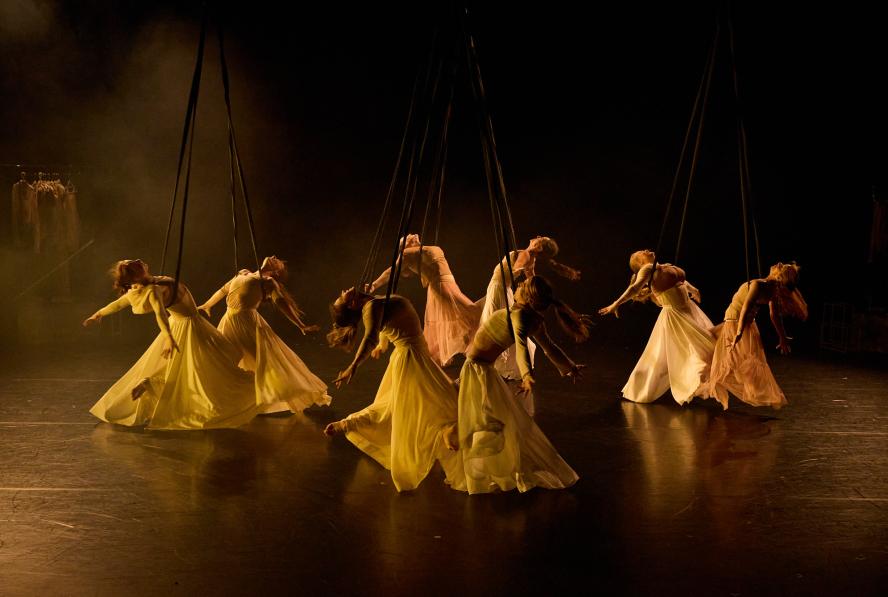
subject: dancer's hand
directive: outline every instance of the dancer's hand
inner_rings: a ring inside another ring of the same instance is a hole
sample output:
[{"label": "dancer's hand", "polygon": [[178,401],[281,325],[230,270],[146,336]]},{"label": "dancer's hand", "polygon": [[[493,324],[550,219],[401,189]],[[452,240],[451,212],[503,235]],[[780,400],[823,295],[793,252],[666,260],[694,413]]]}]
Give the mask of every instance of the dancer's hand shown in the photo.
[{"label": "dancer's hand", "polygon": [[738,331],[733,340],[729,342],[728,346],[729,352],[733,351],[736,345],[740,342],[742,335],[742,331]]},{"label": "dancer's hand", "polygon": [[202,305],[198,306],[198,311],[203,313],[207,318],[208,319],[210,319],[211,315],[211,307],[204,304],[205,305]]},{"label": "dancer's hand", "polygon": [[584,369],[588,366],[585,364],[575,364],[570,371],[565,374],[565,376],[571,379],[572,383],[576,383],[577,380],[582,379],[582,369]]},{"label": "dancer's hand", "polygon": [[344,421],[337,421],[328,424],[324,429],[324,434],[329,437],[345,433],[346,429]]},{"label": "dancer's hand", "polygon": [[790,354],[791,350],[788,338],[780,338],[777,347],[781,354],[786,355]]},{"label": "dancer's hand", "polygon": [[619,318],[618,310],[619,306],[614,303],[606,307],[599,309],[598,314],[604,316],[613,313],[616,318]]},{"label": "dancer's hand", "polygon": [[178,351],[179,349],[178,345],[172,337],[167,339],[167,343],[162,352],[163,358],[170,358],[174,351]]},{"label": "dancer's hand", "polygon": [[350,365],[346,370],[342,371],[336,379],[334,379],[332,383],[339,389],[343,384],[349,384],[356,370]]},{"label": "dancer's hand", "polygon": [[300,331],[305,335],[316,332],[320,330],[320,326],[316,324],[311,325],[300,327]]},{"label": "dancer's hand", "polygon": [[699,304],[701,303],[701,295],[698,289],[694,288],[688,291],[688,293],[691,299],[695,302]]},{"label": "dancer's hand", "polygon": [[377,346],[371,351],[370,356],[375,359],[379,359],[384,352],[385,352],[385,348],[381,344],[377,344]]},{"label": "dancer's hand", "polygon": [[83,321],[82,324],[85,328],[93,324],[100,323],[103,316],[98,311],[91,316]]},{"label": "dancer's hand", "polygon": [[535,383],[535,380],[532,375],[528,374],[529,375],[524,376],[521,382],[520,387],[521,391],[525,393],[531,392]]}]

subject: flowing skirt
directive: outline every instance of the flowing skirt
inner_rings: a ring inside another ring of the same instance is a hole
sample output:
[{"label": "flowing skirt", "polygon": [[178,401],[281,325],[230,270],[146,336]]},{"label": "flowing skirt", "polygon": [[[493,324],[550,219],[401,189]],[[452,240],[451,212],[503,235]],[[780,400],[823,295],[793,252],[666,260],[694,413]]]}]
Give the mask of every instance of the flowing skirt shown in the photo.
[{"label": "flowing skirt", "polygon": [[[172,334],[179,348],[167,359],[161,355],[167,341],[165,333],[160,333],[143,355],[102,397],[90,410],[93,415],[106,422],[129,426],[146,426],[151,429],[178,430],[236,427],[249,422],[259,411],[256,402],[253,375],[237,367],[239,352],[210,323],[200,316],[185,317],[170,313],[169,321]],[[140,398],[133,401],[131,391],[146,379],[150,381]]]},{"label": "flowing skirt", "polygon": [[713,330],[717,336],[710,374],[709,396],[718,400],[726,410],[728,406],[729,392],[748,404],[755,406],[770,406],[777,409],[788,403],[767,363],[759,331],[754,320],[748,324],[740,341],[733,350],[729,350],[729,344],[736,334],[738,321],[725,321]]},{"label": "flowing skirt", "polygon": [[706,387],[714,346],[714,339],[711,334],[712,323],[695,303],[688,301],[689,313],[667,305],[662,308],[645,349],[622,390],[623,396],[629,400],[642,403],[653,402],[669,390],[677,403],[684,404],[691,401],[694,396],[706,397]]},{"label": "flowing skirt", "polygon": [[534,487],[558,489],[572,486],[578,479],[578,475],[560,456],[533,420],[515,400],[512,393],[495,369],[489,364],[467,360],[461,371],[459,397],[459,439],[467,490],[471,494],[517,489],[522,493]]},{"label": "flowing skirt", "polygon": [[305,364],[273,330],[255,309],[239,311],[226,311],[219,325],[219,331],[233,344],[241,350],[240,367],[246,370],[255,372],[255,394],[262,413],[286,411],[299,412],[313,405],[328,405],[331,401],[326,384],[309,370]]},{"label": "flowing skirt", "polygon": [[457,355],[463,353],[470,344],[479,325],[482,306],[480,302],[476,304],[463,294],[455,281],[443,279],[429,284],[424,319],[424,335],[432,358],[441,366],[445,366]]},{"label": "flowing skirt", "polygon": [[403,491],[415,489],[428,474],[437,459],[445,472],[447,483],[457,487],[464,486],[458,454],[447,449],[442,437],[443,428],[456,422],[457,412],[457,392],[452,382],[429,355],[423,337],[409,341],[397,340],[373,403],[364,409],[345,418],[347,439],[390,471],[396,490]]},{"label": "flowing skirt", "polygon": [[[506,300],[500,276],[495,272],[487,288],[484,306],[481,317],[482,324],[498,310],[507,308]],[[522,379],[517,363],[516,349],[514,344],[500,354],[494,366],[501,376],[513,382],[518,382]],[[526,412],[532,417],[535,412],[533,392],[516,392],[515,396],[521,403]],[[531,367],[534,365],[536,344],[528,337],[527,344]],[[511,288],[507,288],[509,307],[513,302],[513,293]],[[513,383],[511,386],[518,387],[517,383]]]}]

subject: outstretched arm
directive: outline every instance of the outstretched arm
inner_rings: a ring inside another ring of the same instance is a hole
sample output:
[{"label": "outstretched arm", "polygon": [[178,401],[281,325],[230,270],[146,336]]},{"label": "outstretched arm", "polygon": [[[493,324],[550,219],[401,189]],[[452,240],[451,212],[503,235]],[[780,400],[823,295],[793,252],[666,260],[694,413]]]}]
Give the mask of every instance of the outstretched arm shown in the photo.
[{"label": "outstretched arm", "polygon": [[553,259],[549,259],[549,264],[552,270],[557,274],[571,281],[578,281],[581,277],[581,272],[578,270],[558,262]]},{"label": "outstretched arm", "polygon": [[[391,275],[391,267],[384,270],[371,284],[366,287],[365,291],[371,294],[375,292],[387,284]],[[405,258],[405,260],[417,255],[419,251],[419,247],[410,247],[405,249],[403,253]],[[411,276],[411,270],[406,264],[402,267],[400,275],[405,278]],[[395,267],[397,267],[402,257],[399,255],[396,261]]]},{"label": "outstretched arm", "polygon": [[358,368],[370,355],[372,350],[376,347],[379,342],[379,332],[382,323],[381,320],[383,306],[382,302],[374,302],[369,309],[365,309],[363,312],[364,335],[351,364],[343,371],[339,375],[333,382],[338,389],[343,383],[348,384]]},{"label": "outstretched arm", "polygon": [[218,290],[206,301],[198,307],[198,310],[203,311],[209,319],[211,313],[211,308],[228,295],[230,286],[230,280]]},{"label": "outstretched arm", "polygon": [[581,369],[586,366],[575,364],[551,338],[548,333],[545,323],[541,323],[539,329],[532,335],[532,339],[540,346],[547,357],[555,366],[563,377],[570,377],[575,381],[581,377]]},{"label": "outstretched arm", "polygon": [[612,313],[619,318],[618,311],[619,306],[636,296],[648,282],[653,273],[653,264],[648,264],[641,268],[638,273],[634,282],[628,286],[624,292],[610,305],[599,310],[599,315],[607,315]]},{"label": "outstretched arm", "polygon": [[130,302],[128,294],[124,294],[114,301],[102,308],[98,310],[88,318],[81,323],[84,327],[100,322],[103,317],[119,311],[129,306]]},{"label": "outstretched arm", "polygon": [[262,282],[269,285],[268,292],[274,306],[304,334],[318,330],[319,326],[306,324],[302,319],[303,314],[286,291],[282,289],[279,283],[275,279],[268,278]]}]

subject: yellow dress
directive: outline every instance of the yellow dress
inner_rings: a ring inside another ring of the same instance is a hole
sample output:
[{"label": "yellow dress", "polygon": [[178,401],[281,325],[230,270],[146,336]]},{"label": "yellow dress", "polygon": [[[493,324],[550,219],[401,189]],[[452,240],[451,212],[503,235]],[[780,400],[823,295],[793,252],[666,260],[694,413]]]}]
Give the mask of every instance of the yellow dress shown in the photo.
[{"label": "yellow dress", "polygon": [[[101,398],[90,410],[93,415],[106,422],[129,426],[146,426],[150,429],[180,430],[237,427],[251,420],[258,412],[252,374],[237,368],[239,353],[206,319],[199,315],[192,297],[187,288],[180,283],[176,302],[164,311],[163,294],[157,284],[133,287],[118,300],[100,311],[103,316],[130,306],[135,314],[155,313],[159,321],[167,317],[172,335],[179,348],[166,358],[161,354],[167,342],[167,334],[162,331],[142,356]],[[145,393],[134,401],[130,392],[145,379],[149,380]]]},{"label": "yellow dress", "polygon": [[331,401],[326,384],[309,370],[305,364],[273,330],[257,310],[264,297],[262,285],[263,281],[257,273],[239,273],[223,287],[226,297],[227,309],[218,326],[219,331],[241,351],[240,367],[255,372],[255,393],[262,412],[267,413],[289,410],[299,412],[312,405],[328,405]]},{"label": "yellow dress", "polygon": [[[512,289],[510,284],[504,283],[503,274],[507,271],[504,259],[502,265],[498,264],[494,267],[486,292],[480,323],[483,324],[493,316],[498,310],[510,308],[514,302]],[[521,378],[521,374],[517,359],[515,345],[511,344],[501,354],[494,365],[501,376],[513,382],[518,382]],[[520,401],[523,407],[531,417],[535,414],[533,392],[512,392],[516,399]],[[528,340],[527,345],[529,363],[532,368],[535,361],[536,344],[532,340]],[[513,277],[516,282],[524,273],[523,269],[513,269]],[[520,254],[513,250],[510,254],[510,263],[514,264]]]},{"label": "yellow dress", "polygon": [[[567,488],[579,479],[575,471],[563,460],[531,417],[515,398],[493,363],[477,361],[470,358],[466,360],[461,371],[458,403],[460,452],[462,457],[467,491],[473,494],[516,489],[522,493],[536,486],[551,489]],[[486,352],[498,350],[500,354],[510,346],[516,346],[517,365],[522,376],[531,372],[528,345],[531,334],[559,371],[565,373],[571,369],[572,363],[548,336],[540,316],[518,308],[512,308],[511,316],[515,339],[511,336],[506,318],[508,311],[503,309],[496,312],[482,324],[475,337],[473,347]]]},{"label": "yellow dress", "polygon": [[385,319],[378,325],[383,308],[384,299],[373,299],[363,306],[363,318],[366,339],[369,330],[378,330],[380,343],[384,346],[391,343],[394,348],[373,403],[344,419],[347,439],[391,472],[394,485],[398,491],[413,490],[427,476],[437,459],[441,464],[448,484],[462,488],[462,473],[458,454],[447,449],[442,437],[443,429],[457,420],[457,392],[452,382],[429,354],[418,317],[411,303],[402,297],[393,294],[385,310]]}]

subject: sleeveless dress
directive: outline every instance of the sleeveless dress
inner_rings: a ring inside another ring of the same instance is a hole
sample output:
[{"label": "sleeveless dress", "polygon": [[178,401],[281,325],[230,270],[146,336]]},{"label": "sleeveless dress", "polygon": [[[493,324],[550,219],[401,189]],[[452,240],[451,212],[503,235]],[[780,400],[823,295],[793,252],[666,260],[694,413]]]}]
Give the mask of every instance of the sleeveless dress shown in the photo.
[{"label": "sleeveless dress", "polygon": [[[162,331],[136,363],[108,390],[90,410],[93,415],[106,422],[129,426],[146,426],[150,429],[182,430],[236,427],[248,422],[260,411],[256,402],[253,375],[237,367],[240,352],[198,312],[191,293],[180,283],[176,301],[167,309],[171,333],[179,347],[167,359],[161,355],[167,342],[167,334]],[[130,306],[134,314],[158,313],[163,307],[163,297],[156,284],[133,287],[116,302],[101,310],[103,315]],[[130,392],[145,379],[149,380],[146,391],[134,401]]]},{"label": "sleeveless dress", "polygon": [[326,384],[308,369],[304,362],[273,330],[257,310],[264,297],[261,278],[255,273],[237,274],[222,288],[226,293],[226,311],[218,326],[219,331],[241,351],[240,365],[243,369],[255,372],[255,391],[257,401],[263,413],[286,411],[299,412],[312,405],[328,405],[331,401]]}]

